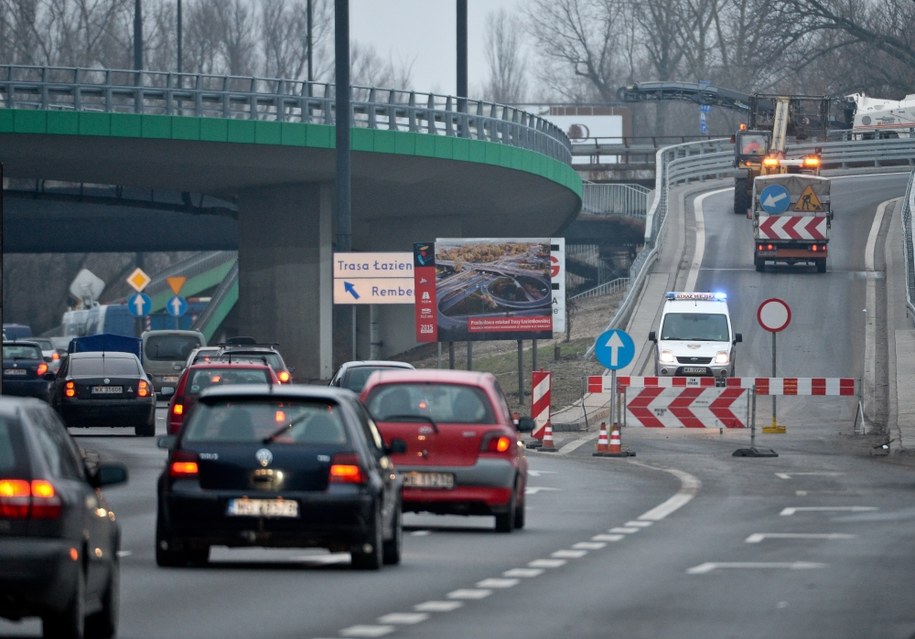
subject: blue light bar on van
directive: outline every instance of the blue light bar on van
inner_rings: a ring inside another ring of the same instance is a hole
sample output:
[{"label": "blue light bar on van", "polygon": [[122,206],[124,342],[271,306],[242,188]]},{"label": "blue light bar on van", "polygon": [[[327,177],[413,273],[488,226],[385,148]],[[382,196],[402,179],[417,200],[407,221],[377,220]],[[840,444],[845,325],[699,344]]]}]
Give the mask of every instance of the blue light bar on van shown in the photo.
[{"label": "blue light bar on van", "polygon": [[699,301],[727,301],[727,294],[723,292],[678,292],[670,291],[665,294],[665,299],[670,300]]}]

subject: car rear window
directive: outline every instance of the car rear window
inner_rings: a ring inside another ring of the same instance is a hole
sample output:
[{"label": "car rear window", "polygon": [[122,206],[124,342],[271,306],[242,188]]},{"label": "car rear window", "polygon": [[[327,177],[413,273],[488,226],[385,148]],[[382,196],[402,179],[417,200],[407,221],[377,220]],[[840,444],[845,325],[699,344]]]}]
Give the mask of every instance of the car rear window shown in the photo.
[{"label": "car rear window", "polygon": [[115,376],[138,376],[140,372],[138,361],[130,358],[117,357],[117,358],[92,357],[90,358],[79,358],[72,361],[70,367],[70,374],[84,376],[106,375]]},{"label": "car rear window", "polygon": [[157,361],[184,361],[195,348],[201,346],[198,337],[191,335],[151,335],[146,338],[144,352],[146,359]]},{"label": "car rear window", "polygon": [[189,372],[189,378],[186,386],[185,393],[198,394],[210,386],[234,384],[246,384],[250,383],[259,384],[271,382],[267,369],[246,369],[229,367],[220,369],[193,370]]},{"label": "car rear window", "polygon": [[20,434],[17,432],[18,426],[9,418],[0,418],[0,477],[23,477],[28,476],[28,469]]},{"label": "car rear window", "polygon": [[338,406],[322,402],[307,402],[243,401],[199,404],[192,414],[183,434],[183,441],[189,444],[203,442],[249,443],[260,441],[281,444],[331,445],[347,443],[346,430],[342,421],[341,410]]},{"label": "car rear window", "polygon": [[281,357],[277,353],[268,351],[254,353],[248,352],[243,353],[223,352],[219,357],[224,360],[236,362],[244,362],[265,363],[275,370],[280,370],[284,368],[284,364]]},{"label": "car rear window", "polygon": [[15,345],[3,345],[3,359],[43,359],[43,355],[39,347],[34,345],[17,344]]},{"label": "car rear window", "polygon": [[453,384],[430,384],[392,383],[376,387],[368,398],[367,406],[375,418],[382,421],[397,417],[427,417],[438,423],[481,424],[494,423],[493,413],[486,396],[482,389],[469,386]]}]

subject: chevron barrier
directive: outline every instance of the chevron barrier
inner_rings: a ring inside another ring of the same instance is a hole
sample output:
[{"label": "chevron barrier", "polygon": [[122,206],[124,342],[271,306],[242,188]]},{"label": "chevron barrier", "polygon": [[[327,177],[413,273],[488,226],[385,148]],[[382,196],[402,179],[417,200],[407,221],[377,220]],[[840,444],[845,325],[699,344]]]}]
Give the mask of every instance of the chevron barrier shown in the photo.
[{"label": "chevron barrier", "polygon": [[551,417],[551,371],[538,370],[532,372],[532,399],[531,416],[534,421],[534,427],[531,433],[532,437],[538,440],[543,440],[546,434],[546,429]]},{"label": "chevron barrier", "polygon": [[758,240],[786,240],[825,241],[828,237],[828,220],[826,216],[773,215],[769,216],[760,216]]}]

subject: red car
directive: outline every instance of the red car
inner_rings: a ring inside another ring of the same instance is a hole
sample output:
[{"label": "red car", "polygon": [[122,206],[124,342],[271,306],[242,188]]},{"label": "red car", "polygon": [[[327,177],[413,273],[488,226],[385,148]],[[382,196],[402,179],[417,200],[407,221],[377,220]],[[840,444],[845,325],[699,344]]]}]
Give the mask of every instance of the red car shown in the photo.
[{"label": "red car", "polygon": [[529,417],[521,419],[518,426],[514,424],[508,403],[494,375],[484,372],[427,369],[409,370],[378,370],[370,376],[360,396],[374,417],[386,443],[402,438],[407,444],[407,451],[392,455],[392,460],[404,479],[404,511],[444,514],[495,516],[495,530],[506,533],[525,525],[525,493],[528,464],[519,432],[532,430],[533,422]]},{"label": "red car", "polygon": [[196,403],[201,391],[212,386],[232,384],[281,384],[280,380],[274,370],[268,364],[251,362],[228,362],[215,360],[188,366],[181,375],[169,403],[167,418],[167,434],[172,435],[177,434]]}]

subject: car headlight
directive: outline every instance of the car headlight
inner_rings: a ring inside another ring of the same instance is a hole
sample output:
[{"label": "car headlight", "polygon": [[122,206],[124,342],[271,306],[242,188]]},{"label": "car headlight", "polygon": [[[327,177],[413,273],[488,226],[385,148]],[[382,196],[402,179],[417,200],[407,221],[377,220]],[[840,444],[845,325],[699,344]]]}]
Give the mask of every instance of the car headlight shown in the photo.
[{"label": "car headlight", "polygon": [[661,350],[659,356],[659,361],[664,364],[674,364],[675,360],[673,353],[669,350]]},{"label": "car headlight", "polygon": [[717,365],[723,365],[728,364],[730,359],[728,351],[719,351],[714,358],[714,363]]}]

